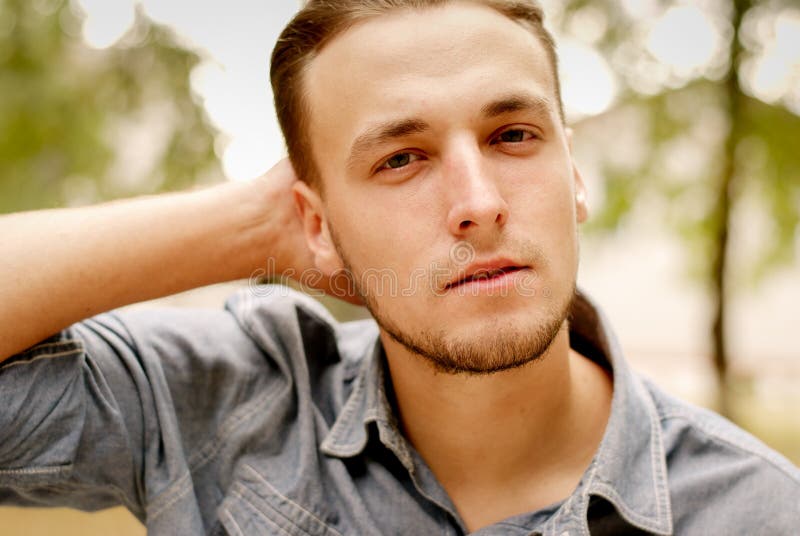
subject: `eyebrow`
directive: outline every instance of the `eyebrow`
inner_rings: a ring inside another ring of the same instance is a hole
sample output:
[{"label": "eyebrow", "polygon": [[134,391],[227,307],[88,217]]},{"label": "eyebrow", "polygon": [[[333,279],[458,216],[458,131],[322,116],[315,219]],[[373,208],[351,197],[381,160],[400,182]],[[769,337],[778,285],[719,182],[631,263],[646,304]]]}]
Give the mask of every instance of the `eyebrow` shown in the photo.
[{"label": "eyebrow", "polygon": [[484,118],[493,118],[503,114],[521,111],[530,111],[545,116],[549,116],[552,109],[550,101],[543,97],[525,93],[513,93],[501,97],[493,101],[488,103],[482,107],[481,113]]},{"label": "eyebrow", "polygon": [[[429,124],[423,120],[415,118],[408,118],[397,120],[391,120],[371,126],[353,141],[347,163],[350,168],[375,146],[400,138],[425,132],[431,129]],[[489,119],[505,114],[521,111],[529,111],[549,118],[552,108],[548,99],[526,93],[514,93],[505,95],[486,104],[481,109],[481,117]]]},{"label": "eyebrow", "polygon": [[415,134],[424,132],[430,129],[430,125],[426,122],[419,119],[408,118],[410,119],[392,120],[383,122],[369,128],[363,133],[358,136],[352,145],[348,162],[349,167],[359,160],[363,154],[367,153],[373,146],[382,144],[391,140]]}]

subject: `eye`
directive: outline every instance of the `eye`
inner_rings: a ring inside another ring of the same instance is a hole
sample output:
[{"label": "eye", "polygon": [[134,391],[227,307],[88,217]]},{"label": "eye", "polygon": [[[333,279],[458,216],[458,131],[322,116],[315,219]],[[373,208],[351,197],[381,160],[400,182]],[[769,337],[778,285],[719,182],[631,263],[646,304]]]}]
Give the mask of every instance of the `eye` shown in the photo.
[{"label": "eye", "polygon": [[532,139],[536,136],[530,131],[521,129],[509,129],[501,133],[492,140],[490,144],[505,143],[520,143]]},{"label": "eye", "polygon": [[397,169],[402,168],[417,160],[421,159],[420,155],[408,152],[401,153],[398,153],[390,157],[379,166],[378,171],[386,169]]}]

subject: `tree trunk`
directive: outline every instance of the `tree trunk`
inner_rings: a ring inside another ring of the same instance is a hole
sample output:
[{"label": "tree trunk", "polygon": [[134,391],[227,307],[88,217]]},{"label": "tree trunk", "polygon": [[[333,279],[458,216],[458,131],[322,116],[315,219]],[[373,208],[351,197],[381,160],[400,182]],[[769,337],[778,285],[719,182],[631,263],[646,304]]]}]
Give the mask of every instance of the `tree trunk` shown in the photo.
[{"label": "tree trunk", "polygon": [[733,397],[729,367],[726,326],[728,306],[728,271],[729,233],[732,209],[735,203],[738,186],[736,151],[743,134],[743,125],[742,108],[745,100],[738,81],[738,70],[741,53],[741,46],[739,42],[739,32],[743,15],[750,6],[750,0],[732,0],[732,24],[734,33],[730,47],[731,66],[724,84],[724,89],[730,126],[725,142],[722,168],[717,191],[718,195],[712,213],[713,222],[715,226],[715,239],[712,245],[711,261],[712,298],[714,302],[714,315],[712,325],[712,352],[714,369],[717,377],[718,388],[716,406],[719,412],[731,418],[735,418],[733,411]]}]

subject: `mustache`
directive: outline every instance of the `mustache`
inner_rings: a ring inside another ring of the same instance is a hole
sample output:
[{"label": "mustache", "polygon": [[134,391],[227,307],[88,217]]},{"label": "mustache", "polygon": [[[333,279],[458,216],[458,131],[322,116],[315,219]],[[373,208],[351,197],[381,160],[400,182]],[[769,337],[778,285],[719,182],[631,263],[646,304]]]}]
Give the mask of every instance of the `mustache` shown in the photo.
[{"label": "mustache", "polygon": [[499,258],[510,259],[516,264],[528,266],[546,266],[546,258],[541,247],[531,239],[521,238],[506,238],[502,242],[493,244],[492,247],[477,247],[474,242],[465,240],[457,242],[451,246],[449,254],[434,261],[430,264],[447,271],[457,272],[466,268],[473,262]]},{"label": "mustache", "polygon": [[510,265],[519,266],[538,270],[547,266],[547,259],[541,247],[531,239],[523,238],[508,238],[499,243],[495,243],[490,247],[476,247],[474,241],[460,241],[452,245],[448,255],[431,262],[427,270],[431,283],[431,288],[438,289],[444,288],[450,281],[460,276],[464,276],[471,265],[476,262],[484,262],[496,259],[503,259],[508,260]]},{"label": "mustache", "polygon": [[452,243],[448,252],[424,265],[412,269],[411,273],[401,276],[399,272],[389,266],[360,269],[352,263],[347,251],[342,246],[336,234],[332,233],[334,245],[345,267],[337,273],[335,279],[337,287],[343,287],[342,294],[350,293],[360,296],[363,302],[369,304],[374,296],[382,295],[399,296],[410,296],[427,286],[427,291],[437,295],[443,295],[453,280],[464,276],[472,263],[503,259],[515,265],[525,267],[530,269],[522,284],[531,286],[538,278],[539,270],[546,268],[549,263],[541,247],[532,239],[525,237],[506,237],[489,243],[470,240],[463,240]]}]

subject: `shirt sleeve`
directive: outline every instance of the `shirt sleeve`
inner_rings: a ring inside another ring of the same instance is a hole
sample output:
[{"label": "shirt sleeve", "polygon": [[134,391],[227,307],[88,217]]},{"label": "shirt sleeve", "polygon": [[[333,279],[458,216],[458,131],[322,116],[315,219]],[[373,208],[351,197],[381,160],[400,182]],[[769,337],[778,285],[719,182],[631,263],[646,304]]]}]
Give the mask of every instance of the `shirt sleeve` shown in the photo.
[{"label": "shirt sleeve", "polygon": [[227,311],[175,309],[106,313],[77,324],[0,364],[0,504],[66,506],[89,511],[122,504],[142,521],[161,499],[168,500],[176,485],[189,475],[191,462],[213,447],[240,408],[258,393],[275,387],[275,365]]}]

